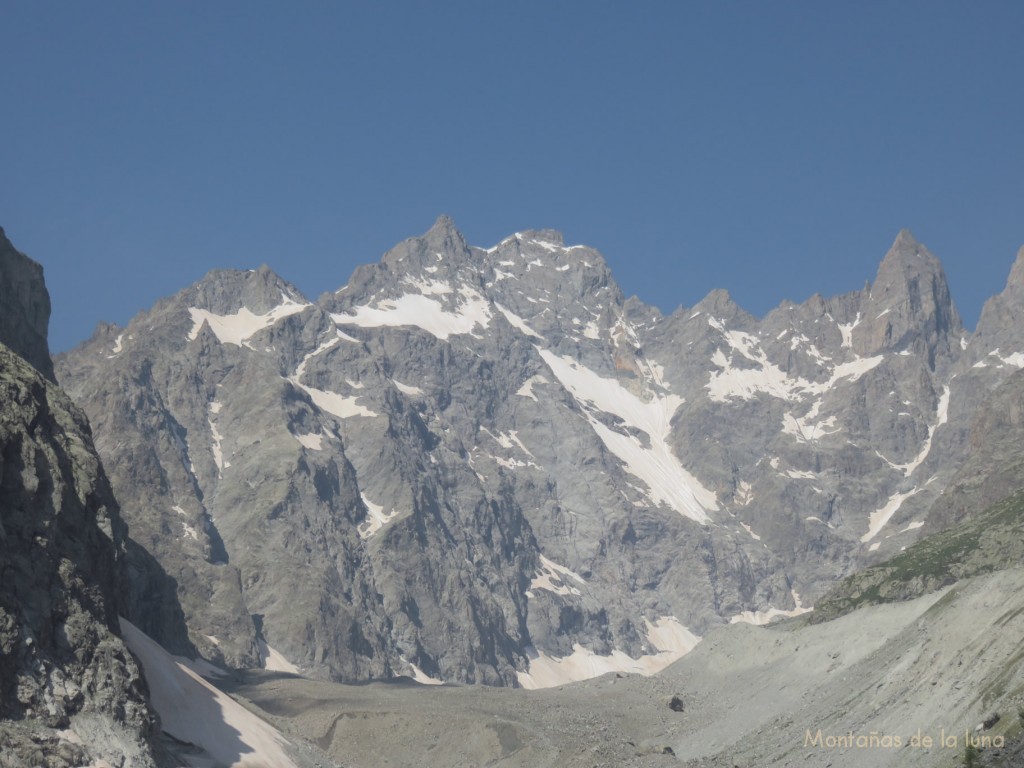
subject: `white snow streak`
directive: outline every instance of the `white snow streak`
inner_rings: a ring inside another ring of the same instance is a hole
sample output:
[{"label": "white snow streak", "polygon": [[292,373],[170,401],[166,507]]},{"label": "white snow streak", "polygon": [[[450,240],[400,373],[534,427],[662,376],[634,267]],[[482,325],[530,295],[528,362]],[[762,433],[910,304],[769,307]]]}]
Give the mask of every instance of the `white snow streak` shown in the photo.
[{"label": "white snow streak", "polygon": [[761,537],[755,533],[753,531],[749,525],[741,522],[740,524],[752,538],[756,541],[760,541]]},{"label": "white snow streak", "polygon": [[796,417],[791,414],[784,414],[782,429],[783,433],[789,434],[804,442],[815,442],[826,436],[839,432],[840,428],[836,427],[836,418],[834,414],[826,419],[819,421],[815,421],[820,404],[820,400],[813,405],[810,412],[802,417]]},{"label": "white snow streak", "polygon": [[915,488],[911,490],[903,493],[898,492],[889,497],[885,505],[871,514],[869,518],[869,527],[868,532],[859,540],[863,543],[868,543],[888,522],[898,510],[904,501],[917,493],[921,489]]},{"label": "white snow streak", "polygon": [[[568,357],[561,357],[548,350],[536,348],[555,376],[577,399],[593,428],[608,449],[625,463],[627,471],[644,481],[650,491],[649,496],[654,503],[663,503],[702,525],[710,520],[707,511],[719,509],[714,493],[703,487],[699,481],[682,466],[666,441],[671,427],[671,418],[684,400],[676,395],[652,394],[650,400],[645,402],[611,378],[604,378]],[[647,433],[650,439],[650,447],[646,447],[635,437],[612,430],[599,421],[592,413],[594,409],[618,416],[628,425]]]},{"label": "white snow streak", "polygon": [[543,338],[537,333],[529,327],[523,319],[500,304],[495,301],[495,306],[505,317],[508,322],[516,328],[525,334],[537,338]]},{"label": "white snow streak", "polygon": [[[339,331],[335,336],[322,343],[314,350],[306,355],[298,365],[293,376],[286,378],[289,382],[299,389],[307,393],[315,405],[322,410],[341,419],[356,417],[375,417],[377,413],[359,404],[356,397],[348,397],[331,391],[319,389],[301,383],[301,379],[310,360],[337,345],[342,339],[351,339]],[[309,447],[302,437],[296,436],[298,440]],[[347,381],[355,389],[362,388]],[[319,446],[313,450],[320,450]]]},{"label": "white snow streak", "polygon": [[[332,348],[340,342],[345,335],[338,330],[336,335],[325,342],[321,343],[316,349],[304,356],[302,360],[297,367],[293,378],[296,382],[303,377],[307,365],[311,359],[323,353]],[[350,337],[347,337],[348,340],[356,341]]]},{"label": "white snow streak", "polygon": [[297,675],[300,674],[300,669],[288,661],[283,655],[268,644],[264,640],[259,640],[258,644],[260,656],[260,660],[262,668],[268,670],[285,672]]},{"label": "white snow streak", "polygon": [[222,476],[223,469],[231,466],[230,462],[225,462],[223,457],[222,446],[223,436],[219,431],[213,419],[213,415],[218,415],[223,405],[215,400],[209,404],[210,417],[208,415],[208,422],[213,440],[211,447],[214,460],[218,470],[218,477]]},{"label": "white snow streak", "polygon": [[947,384],[940,395],[937,407],[936,422],[929,429],[928,434],[917,456],[906,464],[896,464],[886,458],[876,450],[876,454],[894,468],[903,472],[905,477],[910,477],[930,453],[933,438],[937,429],[948,421],[948,410],[950,398],[950,388]]},{"label": "white snow streak", "polygon": [[121,629],[125,642],[142,664],[150,692],[150,701],[160,718],[163,731],[183,742],[194,744],[204,750],[219,764],[234,768],[275,766],[281,768],[297,768],[282,748],[290,743],[282,734],[188,668],[184,661],[170,655],[155,642],[126,620],[121,618]]},{"label": "white snow streak", "polygon": [[406,276],[402,282],[418,289],[422,295],[443,295],[450,294],[453,290],[450,284],[444,281],[432,280],[420,280],[410,276]]},{"label": "white snow streak", "polygon": [[408,664],[412,671],[415,682],[424,685],[443,685],[444,681],[430,676],[428,675],[416,665],[403,659]]},{"label": "white snow streak", "polygon": [[361,494],[362,500],[368,511],[368,519],[358,526],[358,533],[364,540],[369,538],[382,529],[384,525],[394,518],[398,513],[396,509],[392,509],[390,513],[385,514],[381,505],[375,504],[367,498],[365,494]]},{"label": "white snow streak", "polygon": [[392,382],[398,390],[407,395],[414,396],[421,396],[424,394],[423,390],[418,387],[404,384],[393,378]]}]

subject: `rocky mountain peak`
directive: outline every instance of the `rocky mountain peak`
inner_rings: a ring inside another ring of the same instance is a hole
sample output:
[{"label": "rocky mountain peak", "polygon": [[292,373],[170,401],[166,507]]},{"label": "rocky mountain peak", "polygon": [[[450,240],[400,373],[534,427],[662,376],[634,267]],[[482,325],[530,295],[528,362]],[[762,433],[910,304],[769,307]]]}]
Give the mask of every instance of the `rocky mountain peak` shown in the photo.
[{"label": "rocky mountain peak", "polygon": [[941,263],[925,246],[918,241],[909,230],[903,229],[898,234],[880,265],[874,282],[871,289],[872,297],[878,298],[875,294],[903,298],[902,291],[906,290],[906,284],[916,277],[929,277],[937,281],[946,282]]},{"label": "rocky mountain peak", "polygon": [[382,257],[381,265],[391,271],[405,275],[411,271],[420,271],[438,267],[441,262],[450,267],[464,263],[471,257],[471,251],[464,237],[449,216],[441,215],[427,232],[422,235],[405,240],[390,250]]},{"label": "rocky mountain peak", "polygon": [[1020,289],[1024,289],[1024,245],[1018,251],[1015,261],[1011,269],[1007,284],[1007,290],[1012,286]]},{"label": "rocky mountain peak", "polygon": [[[991,298],[984,304],[971,346],[971,364],[983,360],[991,354],[1003,359],[1024,350],[1024,335],[1020,330],[1024,321],[1024,246],[1019,251],[1011,268],[1004,290]],[[998,364],[998,360],[994,359],[991,363]]]},{"label": "rocky mountain peak", "polygon": [[244,308],[256,314],[266,313],[286,302],[301,304],[308,303],[299,290],[275,273],[268,266],[264,265],[255,270],[213,270],[187,292],[186,301],[199,308],[221,314],[235,313]]},{"label": "rocky mountain peak", "polygon": [[17,250],[7,238],[0,227],[0,340],[28,362],[50,380],[55,379],[47,341],[48,324],[51,306],[48,292],[44,283],[42,266]]},{"label": "rocky mountain peak", "polygon": [[735,302],[728,291],[724,289],[714,289],[699,302],[695,305],[688,315],[693,317],[697,313],[703,313],[725,321],[738,319],[744,322],[753,321],[752,317]]},{"label": "rocky mountain peak", "polygon": [[927,353],[929,365],[933,368],[940,359],[954,359],[958,356],[963,332],[962,324],[951,298],[946,277],[940,261],[907,230],[901,230],[882,262],[862,307],[863,320],[853,329],[852,346],[859,355],[870,356],[885,351],[900,351],[920,346],[920,351]]}]

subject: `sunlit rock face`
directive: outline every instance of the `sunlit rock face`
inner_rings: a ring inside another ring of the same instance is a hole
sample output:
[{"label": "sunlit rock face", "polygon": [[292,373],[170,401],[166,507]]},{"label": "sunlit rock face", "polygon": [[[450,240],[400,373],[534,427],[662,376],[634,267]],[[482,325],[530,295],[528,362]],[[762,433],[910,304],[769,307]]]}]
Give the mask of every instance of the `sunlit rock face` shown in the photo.
[{"label": "sunlit rock face", "polygon": [[992,333],[969,336],[961,326],[939,261],[906,232],[900,233],[870,286],[844,295],[783,304],[760,320],[741,310],[723,290],[667,316],[636,298],[624,298],[601,254],[549,230],[519,232],[486,249],[469,245],[446,216],[429,230],[354,272],[347,284],[312,301],[268,269],[215,272],[121,327],[102,325],[90,340],[57,361],[57,376],[87,412],[133,534],[175,580],[192,643],[209,658],[241,667],[285,663],[310,675],[349,681],[403,674],[426,680],[543,685],[614,669],[646,671],[683,653],[714,625],[803,613],[837,577],[915,541],[927,511],[968,454],[970,420],[989,393],[1024,363],[1024,343],[1000,338],[999,364],[971,367],[994,351]]}]

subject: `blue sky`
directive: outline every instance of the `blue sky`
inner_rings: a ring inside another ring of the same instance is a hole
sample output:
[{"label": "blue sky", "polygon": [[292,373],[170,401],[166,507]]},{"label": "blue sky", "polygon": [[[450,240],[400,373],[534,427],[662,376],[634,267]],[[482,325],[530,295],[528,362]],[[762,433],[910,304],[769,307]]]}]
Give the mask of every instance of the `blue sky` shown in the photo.
[{"label": "blue sky", "polygon": [[899,228],[908,227],[943,260],[958,307],[972,327],[984,299],[1002,288],[1024,232],[1024,2],[482,2],[61,2],[0,0],[4,38],[0,85],[0,224],[18,248],[44,264],[54,306],[50,341],[57,352],[88,338],[98,320],[121,322],[215,268],[268,265],[311,297],[343,285],[353,269],[449,213],[472,243],[488,247],[515,230],[550,227],[603,251],[623,289],[667,311],[696,303],[713,288],[726,287],[741,305],[759,316],[781,301],[857,289],[870,279]]}]

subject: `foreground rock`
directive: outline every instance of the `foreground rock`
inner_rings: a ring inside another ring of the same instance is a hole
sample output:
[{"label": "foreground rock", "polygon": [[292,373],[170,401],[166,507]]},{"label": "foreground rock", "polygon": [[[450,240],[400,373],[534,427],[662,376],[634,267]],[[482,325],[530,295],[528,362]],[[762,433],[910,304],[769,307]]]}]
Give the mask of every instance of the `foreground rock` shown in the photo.
[{"label": "foreground rock", "polygon": [[0,234],[0,340],[0,407],[0,761],[6,767],[104,765],[147,768],[154,765],[156,720],[146,701],[146,688],[136,662],[118,636],[117,619],[125,551],[125,529],[93,445],[85,416],[53,382],[45,336],[49,303],[39,266],[20,254]]}]

